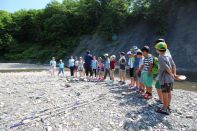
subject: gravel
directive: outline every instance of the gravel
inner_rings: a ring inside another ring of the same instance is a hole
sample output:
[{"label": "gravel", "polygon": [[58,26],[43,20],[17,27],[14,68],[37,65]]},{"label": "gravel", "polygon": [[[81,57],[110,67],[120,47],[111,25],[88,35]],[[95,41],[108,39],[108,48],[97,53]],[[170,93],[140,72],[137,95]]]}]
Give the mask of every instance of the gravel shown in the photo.
[{"label": "gravel", "polygon": [[154,93],[153,99],[146,101],[139,95],[134,92],[128,92],[128,86],[126,85],[121,86],[117,84],[112,85],[106,84],[109,82],[91,82],[83,81],[83,79],[68,79],[65,77],[51,77],[48,72],[44,71],[42,72],[0,73],[0,131],[9,130],[57,131],[74,130],[86,131],[87,130],[97,131],[110,130],[118,131],[127,130],[131,131],[144,130],[152,131],[157,130],[176,130],[174,131],[187,130],[196,131],[197,127],[197,93],[188,91],[178,90],[173,90],[173,97],[171,105],[172,111],[171,115],[167,116],[155,113],[153,110],[159,106],[156,102],[157,96],[154,90]]}]

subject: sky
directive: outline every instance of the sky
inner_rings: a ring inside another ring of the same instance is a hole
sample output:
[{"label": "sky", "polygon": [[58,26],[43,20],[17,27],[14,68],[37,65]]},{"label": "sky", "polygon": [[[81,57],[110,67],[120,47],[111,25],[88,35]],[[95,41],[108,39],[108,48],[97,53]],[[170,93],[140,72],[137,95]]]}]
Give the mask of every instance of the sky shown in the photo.
[{"label": "sky", "polygon": [[[0,0],[0,10],[5,10],[12,13],[21,9],[41,9],[45,8],[46,5],[50,2],[52,1],[50,0]],[[61,2],[64,0],[58,0],[57,1]]]}]

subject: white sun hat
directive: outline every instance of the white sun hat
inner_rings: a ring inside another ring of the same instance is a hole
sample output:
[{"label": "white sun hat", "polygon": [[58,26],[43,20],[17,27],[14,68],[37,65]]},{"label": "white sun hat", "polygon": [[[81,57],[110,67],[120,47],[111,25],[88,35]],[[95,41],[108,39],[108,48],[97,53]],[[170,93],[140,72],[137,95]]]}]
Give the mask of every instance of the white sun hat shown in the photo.
[{"label": "white sun hat", "polygon": [[110,55],[106,53],[103,55],[107,57]]},{"label": "white sun hat", "polygon": [[132,53],[133,52],[129,51],[128,50],[127,55],[131,55]]}]

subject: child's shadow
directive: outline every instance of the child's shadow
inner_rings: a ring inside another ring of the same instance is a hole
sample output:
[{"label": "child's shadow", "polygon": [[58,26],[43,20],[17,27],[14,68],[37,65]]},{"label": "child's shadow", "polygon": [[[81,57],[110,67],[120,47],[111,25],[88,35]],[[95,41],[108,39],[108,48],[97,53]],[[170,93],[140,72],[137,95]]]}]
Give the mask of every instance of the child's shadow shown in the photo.
[{"label": "child's shadow", "polygon": [[157,124],[161,124],[165,126],[168,130],[171,129],[172,129],[172,125],[166,120],[164,119],[165,115],[159,114],[154,111],[156,109],[156,105],[157,105],[153,99],[151,100],[146,100],[140,95],[133,91],[128,93],[128,89],[129,87],[125,85],[126,86],[111,86],[110,88],[110,92],[113,93],[118,94],[114,97],[122,102],[119,103],[119,106],[131,105],[131,111],[129,111],[126,115],[125,113],[126,120],[124,124],[124,129],[129,130],[127,129],[138,130],[144,129],[147,130],[148,128],[149,127],[153,127],[159,125]]}]

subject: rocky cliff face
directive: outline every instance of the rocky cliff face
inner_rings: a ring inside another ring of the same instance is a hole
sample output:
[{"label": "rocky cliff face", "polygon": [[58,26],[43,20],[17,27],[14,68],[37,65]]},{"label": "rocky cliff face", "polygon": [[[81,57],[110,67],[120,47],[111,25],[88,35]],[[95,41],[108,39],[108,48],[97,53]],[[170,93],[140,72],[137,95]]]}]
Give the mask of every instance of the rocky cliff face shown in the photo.
[{"label": "rocky cliff face", "polygon": [[[166,19],[168,22],[168,31],[166,35],[161,38],[165,38],[168,44],[169,48],[178,68],[184,70],[197,72],[197,15],[197,1],[192,0],[185,2],[174,2],[169,8],[169,13]],[[118,40],[113,42],[105,40],[104,38],[97,36],[85,36],[81,37],[81,41],[80,41],[79,45],[73,53],[75,55],[83,55],[86,49],[90,49],[95,55],[101,55],[106,52],[110,54],[117,54],[121,51],[128,51],[133,45],[137,45],[140,49],[144,45],[148,45],[152,48],[152,52],[154,55],[155,51],[153,47],[153,42],[158,38],[162,36],[156,36],[154,32],[155,28],[146,23],[142,22],[136,23],[131,22],[129,25],[118,34]]]}]

